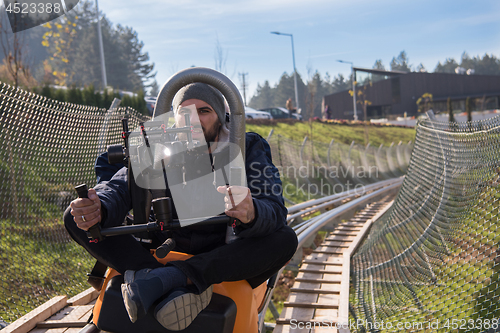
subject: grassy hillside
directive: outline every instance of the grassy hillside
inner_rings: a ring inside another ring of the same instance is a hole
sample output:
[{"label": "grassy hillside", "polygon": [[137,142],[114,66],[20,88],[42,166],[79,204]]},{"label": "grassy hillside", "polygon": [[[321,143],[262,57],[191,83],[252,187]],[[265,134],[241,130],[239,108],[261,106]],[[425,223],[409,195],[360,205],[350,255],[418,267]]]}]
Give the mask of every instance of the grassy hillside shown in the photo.
[{"label": "grassy hillside", "polygon": [[[365,126],[361,124],[352,125],[348,124],[325,123],[317,121],[311,123],[312,130],[309,122],[302,122],[290,120],[281,121],[257,120],[247,121],[246,130],[258,133],[266,139],[272,129],[274,129],[273,135],[280,135],[298,141],[302,141],[306,135],[312,140],[321,142],[328,143],[333,139],[338,142],[350,145],[353,140],[357,143],[364,145],[365,141],[364,136]],[[401,140],[404,144],[415,138],[415,128],[379,126],[367,125],[369,141],[372,146],[378,146],[382,144],[389,146],[393,141],[396,145]]]}]

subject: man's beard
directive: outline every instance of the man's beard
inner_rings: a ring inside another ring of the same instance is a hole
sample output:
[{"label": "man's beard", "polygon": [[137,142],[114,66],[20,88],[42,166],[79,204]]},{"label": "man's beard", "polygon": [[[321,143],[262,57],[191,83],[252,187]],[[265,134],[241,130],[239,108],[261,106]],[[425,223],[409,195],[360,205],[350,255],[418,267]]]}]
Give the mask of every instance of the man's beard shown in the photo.
[{"label": "man's beard", "polygon": [[203,127],[202,128],[205,138],[206,142],[209,143],[215,142],[219,134],[221,127],[221,123],[219,122],[218,121],[215,125],[208,129],[207,129]]}]

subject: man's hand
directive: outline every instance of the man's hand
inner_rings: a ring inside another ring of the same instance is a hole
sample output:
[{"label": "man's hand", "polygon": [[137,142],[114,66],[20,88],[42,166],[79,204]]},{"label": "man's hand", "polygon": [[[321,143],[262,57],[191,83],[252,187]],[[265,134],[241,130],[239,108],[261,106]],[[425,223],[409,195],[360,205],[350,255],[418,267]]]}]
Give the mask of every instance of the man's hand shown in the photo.
[{"label": "man's hand", "polygon": [[249,223],[253,221],[255,217],[255,210],[250,190],[249,188],[242,186],[219,186],[216,190],[220,193],[225,194],[225,211],[226,215],[239,219],[243,223]]},{"label": "man's hand", "polygon": [[90,189],[88,192],[88,198],[78,198],[72,201],[70,205],[71,209],[70,213],[73,215],[73,218],[78,227],[79,228],[86,231],[91,227],[101,221],[101,202],[94,189]]}]

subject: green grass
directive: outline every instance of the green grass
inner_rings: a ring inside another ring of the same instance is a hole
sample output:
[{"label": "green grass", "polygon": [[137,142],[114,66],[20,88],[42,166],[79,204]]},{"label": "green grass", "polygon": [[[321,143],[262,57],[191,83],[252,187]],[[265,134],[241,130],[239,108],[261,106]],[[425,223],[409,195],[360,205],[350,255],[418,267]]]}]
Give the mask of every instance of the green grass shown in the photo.
[{"label": "green grass", "polygon": [[0,286],[0,317],[4,320],[10,322],[27,313],[52,297],[59,295],[68,295],[68,298],[77,294],[86,288],[86,278],[85,274],[89,271],[94,260],[81,248],[66,235],[61,220],[53,219],[52,221],[39,221],[40,225],[36,229],[28,225],[17,225],[5,220],[1,220],[2,229],[0,235],[0,255],[2,262],[2,282]]},{"label": "green grass", "polygon": [[[87,288],[85,274],[89,271],[94,260],[79,246],[69,238],[63,226],[61,209],[55,202],[58,197],[57,193],[64,191],[72,193],[74,184],[82,182],[89,184],[93,181],[90,174],[83,175],[82,171],[87,169],[72,165],[72,160],[85,160],[79,156],[87,150],[74,151],[71,156],[61,158],[57,150],[39,145],[34,151],[34,158],[29,159],[23,158],[23,147],[12,147],[10,154],[4,154],[4,159],[0,163],[0,182],[6,185],[12,186],[11,169],[16,176],[16,197],[18,202],[15,215],[11,198],[4,196],[8,210],[3,211],[0,223],[0,257],[2,261],[1,273],[4,277],[0,285],[0,319],[11,322],[35,308],[48,299],[57,295],[73,296]],[[364,135],[363,126],[335,125],[316,122],[312,124],[312,139],[316,142],[328,144],[332,138],[341,143],[349,144],[353,140],[360,142]],[[309,123],[298,122],[294,124],[277,123],[273,125],[263,125],[247,124],[247,131],[254,131],[266,137],[273,126],[276,134],[301,142],[305,135],[311,136]],[[373,140],[371,145],[388,144],[394,142],[413,140],[415,129],[387,128],[370,127],[370,135]],[[283,184],[290,194],[287,198],[297,203],[317,198],[321,194],[311,194],[306,185],[301,191],[301,183],[282,177]],[[284,300],[279,300],[276,305],[281,311]],[[320,149],[324,146],[320,145],[315,149]],[[319,179],[310,179],[313,183]]]},{"label": "green grass", "polygon": [[[267,121],[268,125],[260,121],[258,124],[250,122],[246,124],[246,130],[258,133],[266,139],[272,129],[274,130],[273,135],[279,135],[302,143],[305,136],[310,140],[329,144],[333,138],[336,142],[342,143],[350,145],[352,141],[364,145],[364,125],[353,125],[313,122],[311,127],[309,122],[287,122]],[[370,144],[377,147],[381,144],[388,146],[393,142],[397,144],[401,141],[407,144],[409,140],[414,141],[416,132],[414,128],[392,127],[385,127],[368,125],[369,139]]]}]

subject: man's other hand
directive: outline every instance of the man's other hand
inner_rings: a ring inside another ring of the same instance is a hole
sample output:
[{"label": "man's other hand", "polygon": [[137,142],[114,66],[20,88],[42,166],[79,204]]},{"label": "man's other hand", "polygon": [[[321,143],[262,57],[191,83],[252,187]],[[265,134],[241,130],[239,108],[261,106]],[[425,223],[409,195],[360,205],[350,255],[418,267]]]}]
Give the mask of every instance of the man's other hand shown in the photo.
[{"label": "man's other hand", "polygon": [[88,194],[88,198],[78,198],[72,201],[70,205],[71,209],[70,213],[73,215],[73,218],[78,227],[79,228],[86,231],[91,227],[101,221],[101,202],[94,189],[89,189]]},{"label": "man's other hand", "polygon": [[253,221],[255,217],[255,209],[252,198],[251,193],[249,188],[242,186],[219,186],[217,189],[218,192],[225,195],[225,211],[226,215],[239,219],[243,223],[249,223]]}]

